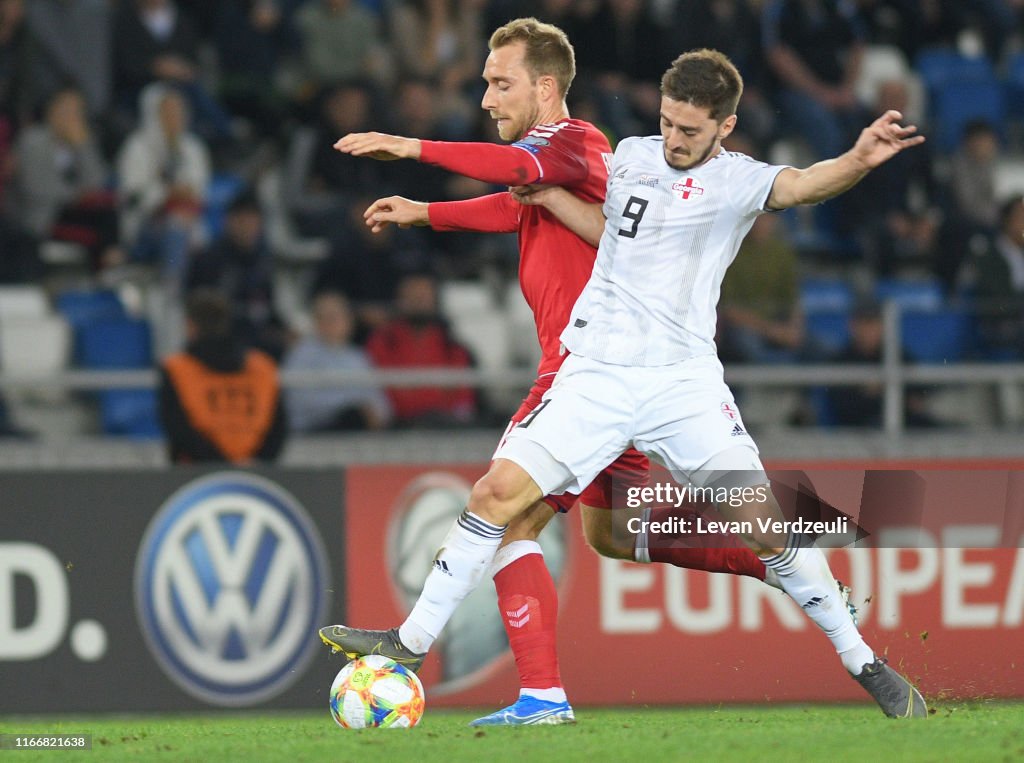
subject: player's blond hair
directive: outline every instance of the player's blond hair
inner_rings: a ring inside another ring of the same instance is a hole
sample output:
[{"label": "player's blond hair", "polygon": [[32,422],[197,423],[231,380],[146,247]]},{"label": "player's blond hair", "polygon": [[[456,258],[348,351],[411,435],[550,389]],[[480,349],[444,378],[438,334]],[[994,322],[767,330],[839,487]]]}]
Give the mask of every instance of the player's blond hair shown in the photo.
[{"label": "player's blond hair", "polygon": [[574,50],[564,31],[555,25],[542,22],[532,17],[514,19],[495,30],[489,41],[489,49],[492,50],[519,42],[525,43],[524,62],[534,82],[541,76],[552,76],[557,83],[560,95],[564,98],[575,76],[576,71]]},{"label": "player's blond hair", "polygon": [[662,95],[676,101],[689,103],[695,106],[709,109],[711,118],[720,123],[736,112],[743,89],[743,80],[735,66],[725,54],[713,49],[698,49],[689,51],[677,57],[662,77],[661,86]]}]

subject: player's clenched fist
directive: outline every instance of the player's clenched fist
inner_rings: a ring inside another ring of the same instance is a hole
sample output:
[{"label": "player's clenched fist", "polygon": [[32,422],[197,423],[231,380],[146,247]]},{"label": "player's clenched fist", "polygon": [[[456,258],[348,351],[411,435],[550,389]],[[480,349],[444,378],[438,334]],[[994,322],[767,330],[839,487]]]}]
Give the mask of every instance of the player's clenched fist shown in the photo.
[{"label": "player's clenched fist", "polygon": [[351,133],[338,140],[334,145],[335,149],[343,153],[381,160],[411,159],[418,160],[420,156],[420,140],[376,132],[365,133]]},{"label": "player's clenched fist", "polygon": [[423,202],[416,202],[397,195],[376,200],[364,211],[364,219],[367,225],[375,233],[382,231],[389,223],[393,223],[402,228],[407,228],[411,226],[429,226],[428,204]]}]

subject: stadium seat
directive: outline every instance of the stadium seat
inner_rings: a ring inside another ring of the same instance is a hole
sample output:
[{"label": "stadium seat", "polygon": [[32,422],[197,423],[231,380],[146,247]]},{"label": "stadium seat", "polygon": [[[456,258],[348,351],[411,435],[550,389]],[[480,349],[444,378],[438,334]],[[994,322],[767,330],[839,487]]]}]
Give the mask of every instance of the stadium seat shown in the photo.
[{"label": "stadium seat", "polygon": [[510,361],[510,344],[507,323],[503,315],[497,311],[485,311],[477,313],[465,313],[452,320],[453,335],[471,351],[478,366],[485,371],[508,368]]},{"label": "stadium seat", "polygon": [[800,296],[802,308],[806,313],[824,311],[845,311],[850,309],[853,303],[853,291],[847,282],[838,278],[804,278],[800,284]]},{"label": "stadium seat", "polygon": [[849,315],[849,310],[820,310],[805,313],[805,329],[810,339],[815,343],[827,354],[834,354],[840,352],[847,344],[850,338]]},{"label": "stadium seat", "polygon": [[952,152],[960,145],[965,126],[974,121],[983,120],[990,123],[1000,136],[1005,117],[1004,90],[1002,84],[994,78],[990,80],[957,80],[946,83],[932,96],[931,113],[934,137],[941,152]]},{"label": "stadium seat", "polygon": [[60,293],[55,300],[57,310],[64,316],[76,331],[85,325],[99,320],[122,319],[127,317],[124,306],[116,292],[112,290],[71,290]]},{"label": "stadium seat", "polygon": [[126,389],[100,392],[100,417],[103,430],[107,434],[122,435],[142,439],[156,439],[163,435],[157,411],[157,398],[154,391],[146,389]]},{"label": "stadium seat", "polygon": [[928,92],[929,97],[933,97],[942,88],[954,81],[995,81],[995,73],[991,62],[985,56],[965,56],[952,49],[944,48],[929,48],[920,52],[914,62],[914,68],[922,79]]},{"label": "stadium seat", "polygon": [[50,312],[49,302],[45,292],[41,287],[30,285],[12,285],[8,286],[0,286],[0,321],[24,318],[45,318]]},{"label": "stadium seat", "polygon": [[18,316],[0,320],[0,367],[10,374],[30,376],[44,376],[64,370],[68,365],[71,353],[71,331],[66,321],[58,315]]},{"label": "stadium seat", "polygon": [[219,173],[212,177],[207,187],[204,217],[208,233],[212,239],[216,239],[223,231],[227,208],[234,199],[243,189],[244,181],[236,175],[225,173]]},{"label": "stadium seat", "polygon": [[152,365],[152,342],[149,324],[143,320],[128,318],[98,320],[83,326],[78,333],[78,360],[83,367],[93,369],[120,369],[147,368]]},{"label": "stadium seat", "polygon": [[911,360],[922,363],[932,363],[955,362],[963,360],[973,344],[974,326],[970,314],[964,310],[941,309],[930,311],[909,310],[901,315],[901,332],[904,351]]},{"label": "stadium seat", "polygon": [[936,279],[920,280],[882,279],[876,284],[875,296],[880,302],[895,301],[903,311],[912,310],[923,311],[936,310],[942,307],[944,303],[942,287]]},{"label": "stadium seat", "polygon": [[1019,52],[1009,58],[1007,65],[1004,83],[1006,100],[1009,116],[1016,118],[1024,117],[1024,52]]},{"label": "stadium seat", "polygon": [[[149,325],[145,320],[131,319],[100,320],[83,326],[79,333],[79,361],[83,367],[94,369],[138,369],[152,367],[152,339]],[[100,416],[104,433],[143,438],[160,437],[161,431],[158,420],[156,393],[147,389],[114,389],[99,393]]]},{"label": "stadium seat", "polygon": [[472,281],[448,281],[442,283],[440,287],[440,302],[443,313],[451,320],[457,320],[460,316],[492,311],[496,309],[494,298],[489,288],[484,284]]}]

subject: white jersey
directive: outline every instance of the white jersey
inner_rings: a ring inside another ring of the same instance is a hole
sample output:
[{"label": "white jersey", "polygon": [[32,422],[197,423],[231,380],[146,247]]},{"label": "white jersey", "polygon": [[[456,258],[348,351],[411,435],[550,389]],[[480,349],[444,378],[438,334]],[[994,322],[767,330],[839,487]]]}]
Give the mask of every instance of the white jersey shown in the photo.
[{"label": "white jersey", "polygon": [[624,139],[617,147],[612,162],[604,211],[607,220],[591,277],[576,303],[560,341],[573,353],[607,363],[634,366],[663,366],[715,352],[716,307],[724,274],[757,215],[763,211],[777,174],[786,167],[765,164],[740,153],[723,151],[702,165],[686,171],[674,170],[664,158],[661,136]]}]

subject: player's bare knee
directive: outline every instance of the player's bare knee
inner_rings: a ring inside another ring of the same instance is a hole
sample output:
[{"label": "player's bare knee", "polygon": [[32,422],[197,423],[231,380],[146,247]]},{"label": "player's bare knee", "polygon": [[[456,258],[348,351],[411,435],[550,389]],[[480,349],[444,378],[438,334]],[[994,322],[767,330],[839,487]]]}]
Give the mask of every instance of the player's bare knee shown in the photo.
[{"label": "player's bare knee", "polygon": [[471,491],[468,504],[469,511],[494,524],[506,525],[533,504],[539,497],[539,491],[529,476],[518,466],[506,461],[498,462],[479,480],[475,483]]}]

